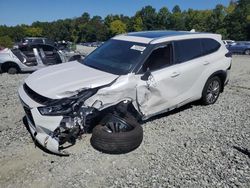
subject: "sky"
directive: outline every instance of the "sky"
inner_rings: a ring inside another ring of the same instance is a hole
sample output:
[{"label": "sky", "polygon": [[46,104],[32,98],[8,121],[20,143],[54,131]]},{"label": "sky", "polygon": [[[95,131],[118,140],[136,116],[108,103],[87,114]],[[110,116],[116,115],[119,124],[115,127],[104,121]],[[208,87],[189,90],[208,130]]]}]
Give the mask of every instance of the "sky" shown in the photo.
[{"label": "sky", "polygon": [[212,9],[218,4],[228,5],[230,0],[165,0],[0,0],[0,25],[14,26],[20,24],[26,24],[30,25],[35,21],[54,21],[59,19],[72,18],[81,16],[84,12],[88,12],[91,17],[96,15],[100,16],[104,18],[107,14],[122,14],[128,16],[132,16],[140,9],[145,6],[150,5],[158,10],[164,6],[168,7],[170,11],[175,5],[179,5],[182,10],[186,10],[189,8],[201,10],[208,9]]}]

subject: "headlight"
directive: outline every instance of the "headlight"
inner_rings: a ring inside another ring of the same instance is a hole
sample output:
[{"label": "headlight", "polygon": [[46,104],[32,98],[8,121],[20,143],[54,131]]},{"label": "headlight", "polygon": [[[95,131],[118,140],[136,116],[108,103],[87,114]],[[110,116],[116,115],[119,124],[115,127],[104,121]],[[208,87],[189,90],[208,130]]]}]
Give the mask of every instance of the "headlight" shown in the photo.
[{"label": "headlight", "polygon": [[97,90],[93,89],[89,90],[87,90],[83,91],[78,94],[71,97],[57,100],[51,103],[46,106],[40,107],[38,107],[39,112],[43,115],[53,116],[58,115],[63,115],[68,114],[73,111],[73,106],[78,106],[80,105],[87,99],[91,96],[95,94]]},{"label": "headlight", "polygon": [[38,107],[39,112],[43,115],[52,115],[50,116],[57,115],[61,115],[70,113],[72,110],[72,105],[76,102],[73,100],[67,99],[64,99],[57,101],[54,103],[47,106],[42,107]]}]

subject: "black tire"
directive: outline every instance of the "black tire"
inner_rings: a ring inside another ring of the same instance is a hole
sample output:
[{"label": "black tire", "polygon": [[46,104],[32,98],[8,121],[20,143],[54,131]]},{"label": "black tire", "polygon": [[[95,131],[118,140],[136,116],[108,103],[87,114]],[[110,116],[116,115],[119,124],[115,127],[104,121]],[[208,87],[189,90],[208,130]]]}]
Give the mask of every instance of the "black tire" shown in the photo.
[{"label": "black tire", "polygon": [[[143,130],[140,124],[132,118],[121,118],[117,116],[111,115],[105,116],[104,121],[103,121],[93,129],[92,136],[90,141],[92,146],[96,149],[102,152],[112,154],[120,154],[127,153],[137,148],[141,143],[143,139]],[[107,132],[106,129],[106,123],[113,121],[114,117],[124,122],[130,126],[131,128],[130,130],[121,132]]]},{"label": "black tire", "polygon": [[244,54],[246,55],[250,55],[250,49],[246,49],[248,50],[245,50]]},{"label": "black tire", "polygon": [[10,74],[14,74],[18,73],[18,69],[15,67],[9,67],[7,72]]},{"label": "black tire", "polygon": [[219,96],[222,89],[221,87],[222,87],[221,79],[217,76],[213,76],[215,77],[210,78],[206,83],[203,89],[202,96],[201,100],[204,105],[209,105],[214,104],[217,100]]}]

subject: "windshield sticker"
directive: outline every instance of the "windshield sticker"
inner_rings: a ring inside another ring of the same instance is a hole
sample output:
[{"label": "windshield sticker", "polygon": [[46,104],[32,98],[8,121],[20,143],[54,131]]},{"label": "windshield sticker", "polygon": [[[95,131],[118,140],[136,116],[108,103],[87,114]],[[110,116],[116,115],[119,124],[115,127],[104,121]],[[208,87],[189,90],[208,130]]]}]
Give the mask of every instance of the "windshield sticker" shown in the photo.
[{"label": "windshield sticker", "polygon": [[142,52],[147,48],[145,46],[133,45],[130,49],[136,50]]}]

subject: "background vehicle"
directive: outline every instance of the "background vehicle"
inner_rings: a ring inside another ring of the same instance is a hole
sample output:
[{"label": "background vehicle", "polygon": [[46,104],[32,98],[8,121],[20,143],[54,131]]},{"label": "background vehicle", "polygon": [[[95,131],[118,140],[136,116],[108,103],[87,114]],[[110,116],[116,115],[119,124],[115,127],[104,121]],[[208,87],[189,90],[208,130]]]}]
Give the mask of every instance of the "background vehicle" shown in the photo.
[{"label": "background vehicle", "polygon": [[26,45],[18,48],[23,53],[28,57],[35,57],[34,50],[32,49],[38,49],[39,53],[44,60],[47,64],[50,62],[61,63],[59,62],[64,62],[67,60],[63,58],[65,57],[60,58],[60,56],[58,56],[59,50],[55,47],[50,45],[38,44],[28,44],[30,45]]},{"label": "background vehicle", "polygon": [[236,42],[233,40],[223,40],[223,42],[226,46],[226,47]]},{"label": "background vehicle", "polygon": [[28,56],[24,54],[21,50],[17,49],[6,49],[5,51],[1,52],[0,53],[0,68],[2,72],[7,72],[10,74],[14,74],[20,72],[25,72],[34,71],[43,68],[47,66],[61,63],[66,61],[65,60],[63,56],[61,56],[58,52],[52,53],[54,54],[45,55],[45,52],[42,50],[37,48],[33,48],[33,53],[28,53],[27,52]]},{"label": "background vehicle", "polygon": [[119,35],[106,42],[89,55],[80,63],[76,61],[69,64],[54,66],[38,71],[30,75],[19,89],[19,95],[28,119],[27,123],[31,133],[41,146],[54,153],[62,154],[61,146],[67,142],[73,144],[81,134],[93,131],[91,143],[96,149],[110,153],[122,153],[130,151],[139,146],[142,140],[142,130],[135,120],[145,120],[151,117],[174,109],[196,100],[200,100],[207,105],[215,103],[229,79],[229,73],[231,66],[231,57],[221,39],[220,35],[204,33],[168,31],[153,31],[149,32],[138,32]]},{"label": "background vehicle", "polygon": [[241,54],[250,55],[250,42],[235,42],[237,43],[233,43],[227,46],[228,50],[232,53],[237,54]]},{"label": "background vehicle", "polygon": [[75,53],[65,53],[59,50],[55,47],[50,45],[38,44],[31,44],[20,47],[19,49],[8,49],[0,52],[0,67],[2,72],[7,72],[11,74],[14,74],[18,72],[34,71],[43,68],[47,66],[52,65],[63,63],[69,61],[78,60],[80,61],[84,57],[80,55]]},{"label": "background vehicle", "polygon": [[55,43],[55,42],[51,40],[44,37],[24,37],[26,38],[22,39],[20,46],[32,44],[45,44],[52,45],[52,47]]}]

